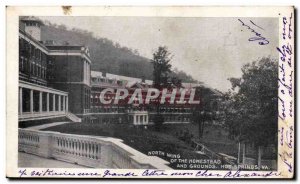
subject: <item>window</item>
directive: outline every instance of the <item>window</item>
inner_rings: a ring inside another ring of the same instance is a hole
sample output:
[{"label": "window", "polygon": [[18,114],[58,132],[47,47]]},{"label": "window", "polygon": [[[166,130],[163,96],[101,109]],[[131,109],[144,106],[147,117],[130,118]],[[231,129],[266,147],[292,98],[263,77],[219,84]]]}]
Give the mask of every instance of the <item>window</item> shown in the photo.
[{"label": "window", "polygon": [[41,78],[44,78],[44,71],[42,67],[41,70]]},{"label": "window", "polygon": [[31,61],[28,62],[30,62],[29,67],[29,71],[31,75],[33,73],[33,69],[32,65],[33,65]]},{"label": "window", "polygon": [[36,65],[37,75],[39,78],[40,76],[40,69],[39,65]]},{"label": "window", "polygon": [[33,45],[30,44],[30,56],[33,57],[35,56],[35,47],[34,49]]},{"label": "window", "polygon": [[24,70],[24,57],[22,56],[20,57],[19,66],[19,70],[22,71]]},{"label": "window", "polygon": [[39,50],[37,49],[35,49],[35,58],[38,59],[39,59]]}]

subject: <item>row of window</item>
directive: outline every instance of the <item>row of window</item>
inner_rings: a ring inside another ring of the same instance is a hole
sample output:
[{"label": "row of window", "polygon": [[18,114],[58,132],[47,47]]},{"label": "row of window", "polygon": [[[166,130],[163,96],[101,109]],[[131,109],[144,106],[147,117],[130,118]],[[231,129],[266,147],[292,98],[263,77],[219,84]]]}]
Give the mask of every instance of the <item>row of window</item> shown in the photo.
[{"label": "row of window", "polygon": [[20,37],[19,38],[19,51],[20,55],[25,56],[25,57],[34,59],[36,62],[40,62],[41,65],[46,65],[47,55],[47,54],[43,52],[39,49],[35,47],[35,46],[24,39]]},{"label": "row of window", "polygon": [[98,82],[103,83],[107,83],[112,84],[123,85],[123,82],[119,80],[116,80],[104,78],[99,78],[93,77],[92,80],[93,82],[98,83],[96,82],[100,83]]},{"label": "row of window", "polygon": [[[133,116],[127,116],[127,118],[123,118],[120,116],[112,115],[114,116],[109,117],[105,116],[101,117],[96,118],[98,119],[93,120],[94,123],[125,123],[130,122],[128,123],[133,123]],[[190,117],[184,116],[164,116],[164,121],[167,122],[188,122],[190,121]],[[144,118],[150,122],[153,122],[153,117],[151,116],[150,115],[149,120],[148,117],[139,116],[139,122],[143,122],[143,118]]]},{"label": "row of window", "polygon": [[[164,121],[167,122],[188,122],[190,121],[190,117],[184,116],[178,116],[174,115],[172,116],[164,116]],[[152,122],[153,122],[153,118],[154,117],[150,116],[149,121]]]},{"label": "row of window", "polygon": [[84,108],[86,109],[90,109],[90,89],[84,88]]},{"label": "row of window", "polygon": [[30,74],[38,77],[44,79],[46,79],[47,75],[47,72],[46,67],[40,65],[34,62],[30,62],[28,59],[21,56],[19,59],[19,71],[21,71],[23,73]]},{"label": "row of window", "polygon": [[51,70],[52,62],[46,53],[35,47],[35,46],[24,39],[20,37],[19,38],[19,71],[28,75],[36,76],[37,77],[45,80],[53,78]]},{"label": "row of window", "polygon": [[25,26],[33,26],[40,27],[40,23],[36,22],[25,22],[25,24],[24,22]]}]

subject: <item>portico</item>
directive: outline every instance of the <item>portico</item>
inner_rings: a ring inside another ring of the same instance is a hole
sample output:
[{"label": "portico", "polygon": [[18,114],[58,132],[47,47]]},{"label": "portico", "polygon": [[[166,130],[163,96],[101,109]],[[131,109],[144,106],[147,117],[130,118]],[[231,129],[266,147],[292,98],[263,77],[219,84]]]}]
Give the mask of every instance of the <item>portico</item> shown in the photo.
[{"label": "portico", "polygon": [[52,116],[57,117],[64,116],[68,111],[68,93],[66,92],[47,87],[26,82],[20,81],[19,86],[19,106],[18,110],[19,116],[19,121],[31,120],[31,118],[38,119],[42,119],[46,117]]},{"label": "portico", "polygon": [[147,111],[132,111],[130,112],[129,113],[129,122],[131,122],[135,125],[148,125],[149,123],[149,116]]}]

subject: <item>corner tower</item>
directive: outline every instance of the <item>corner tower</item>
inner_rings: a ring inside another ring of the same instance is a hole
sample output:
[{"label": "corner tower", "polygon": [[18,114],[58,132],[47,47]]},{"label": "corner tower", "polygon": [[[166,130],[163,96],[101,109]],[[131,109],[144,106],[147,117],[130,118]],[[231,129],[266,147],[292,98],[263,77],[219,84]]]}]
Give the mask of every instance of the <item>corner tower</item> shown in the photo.
[{"label": "corner tower", "polygon": [[40,41],[41,41],[41,26],[43,26],[43,22],[38,19],[34,17],[24,17],[20,20],[24,23],[25,27],[25,32],[27,33],[35,39],[35,40]]}]

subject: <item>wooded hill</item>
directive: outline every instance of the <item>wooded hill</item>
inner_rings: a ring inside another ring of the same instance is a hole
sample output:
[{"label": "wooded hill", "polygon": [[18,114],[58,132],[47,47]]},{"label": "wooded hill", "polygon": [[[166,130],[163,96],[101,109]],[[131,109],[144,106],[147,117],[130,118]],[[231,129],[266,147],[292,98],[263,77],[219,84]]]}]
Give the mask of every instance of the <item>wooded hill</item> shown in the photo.
[{"label": "wooded hill", "polygon": [[[72,45],[84,45],[89,47],[90,52],[92,60],[92,70],[95,70],[110,73],[127,76],[140,78],[144,77],[151,80],[153,79],[152,73],[153,71],[153,67],[149,59],[139,55],[138,51],[121,45],[106,38],[99,38],[95,37],[92,33],[85,30],[74,28],[70,30],[65,27],[67,26],[53,24],[49,22],[45,22],[45,26],[42,26],[42,41],[53,40],[61,42],[61,43],[66,42]],[[182,71],[174,70],[171,75],[176,77],[184,82],[197,82],[193,78]]]}]

